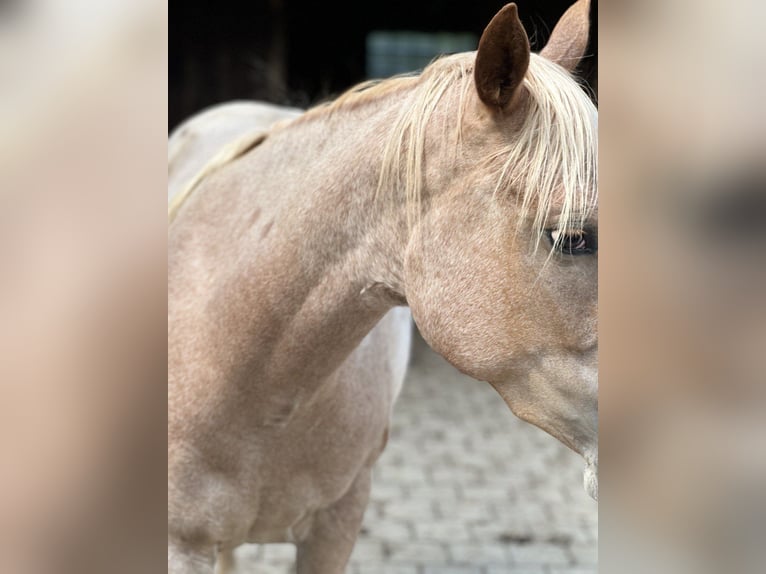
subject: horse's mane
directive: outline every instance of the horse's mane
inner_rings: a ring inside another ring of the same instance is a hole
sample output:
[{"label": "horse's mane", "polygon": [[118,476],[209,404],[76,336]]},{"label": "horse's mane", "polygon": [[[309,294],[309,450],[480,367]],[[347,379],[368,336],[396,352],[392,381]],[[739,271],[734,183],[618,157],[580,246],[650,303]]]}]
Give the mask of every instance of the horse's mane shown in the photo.
[{"label": "horse's mane", "polygon": [[[561,231],[580,230],[595,208],[597,201],[597,143],[596,108],[580,85],[564,69],[533,53],[524,86],[528,93],[523,123],[515,138],[487,156],[487,165],[497,168],[496,193],[511,193],[517,196],[521,221],[531,218],[539,239],[550,224],[549,217],[555,205],[559,214],[555,227]],[[387,136],[377,191],[393,186],[405,190],[410,218],[420,213],[426,133],[429,122],[443,96],[455,85],[458,99],[455,140],[459,146],[462,141],[462,123],[467,95],[473,84],[473,54],[460,54],[435,60],[419,75],[402,76],[359,84],[329,103],[316,106],[294,120],[278,125],[278,129],[368,103],[408,88],[414,89]],[[245,135],[224,147],[169,204],[169,223],[173,220],[179,208],[201,181],[215,170],[243,155],[266,139],[269,132]]]},{"label": "horse's mane", "polygon": [[566,70],[542,57],[532,53],[529,70],[524,82],[530,96],[523,126],[515,140],[492,155],[503,162],[495,193],[507,190],[517,190],[520,200],[520,216],[527,219],[534,209],[533,223],[539,239],[546,228],[550,226],[550,215],[556,205],[558,213],[556,228],[563,232],[581,230],[597,207],[598,196],[597,179],[598,152],[597,111],[589,96]]},{"label": "horse's mane", "polygon": [[267,136],[267,132],[256,132],[242,136],[227,144],[209,160],[199,172],[185,185],[183,189],[172,198],[168,205],[168,224],[172,223],[181,207],[195,189],[205,178],[218,169],[240,157],[264,141]]},{"label": "horse's mane", "polygon": [[[564,232],[581,229],[597,205],[597,111],[586,92],[565,69],[533,53],[524,83],[528,95],[522,127],[511,142],[489,154],[486,161],[488,166],[496,166],[498,173],[495,193],[512,193],[518,197],[520,221],[531,218],[539,239],[550,224],[549,219],[554,206],[558,207],[557,229]],[[421,75],[418,90],[403,108],[388,137],[378,186],[378,190],[395,185],[406,190],[410,221],[419,214],[422,191],[426,128],[440,100],[451,86],[458,86],[454,139],[459,146],[462,141],[463,118],[468,91],[473,87],[473,55],[460,54],[435,61]],[[374,97],[376,91],[387,88],[385,83],[359,93],[356,99]]]}]

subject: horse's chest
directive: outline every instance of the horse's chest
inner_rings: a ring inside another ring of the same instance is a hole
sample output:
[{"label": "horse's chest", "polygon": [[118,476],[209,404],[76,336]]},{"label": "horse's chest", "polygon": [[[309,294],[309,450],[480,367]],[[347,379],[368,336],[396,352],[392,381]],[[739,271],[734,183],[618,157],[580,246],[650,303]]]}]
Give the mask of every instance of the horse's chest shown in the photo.
[{"label": "horse's chest", "polygon": [[332,504],[341,498],[361,472],[368,472],[382,450],[388,426],[390,407],[385,393],[353,393],[353,398],[341,392],[331,398],[296,406],[276,405],[265,414],[263,422],[273,426],[268,433],[269,439],[261,442],[257,461],[259,502],[257,516],[251,528],[251,541],[264,542],[299,538],[301,529],[309,524],[313,513]]}]

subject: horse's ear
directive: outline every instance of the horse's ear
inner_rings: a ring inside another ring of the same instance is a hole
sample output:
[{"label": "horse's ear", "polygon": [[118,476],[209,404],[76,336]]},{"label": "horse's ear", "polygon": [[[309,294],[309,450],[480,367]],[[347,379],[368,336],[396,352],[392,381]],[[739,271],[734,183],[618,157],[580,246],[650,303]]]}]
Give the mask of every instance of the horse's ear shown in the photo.
[{"label": "horse's ear", "polygon": [[571,72],[576,68],[585,54],[588,43],[590,23],[590,0],[579,0],[565,12],[556,25],[547,44],[540,53],[543,57],[560,65]]},{"label": "horse's ear", "polygon": [[485,29],[480,40],[475,63],[474,78],[477,91],[480,98],[486,105],[495,108],[503,108],[508,105],[522,82],[529,66],[530,54],[530,46],[527,34],[518,16],[517,6],[512,3],[504,6],[494,17]]}]

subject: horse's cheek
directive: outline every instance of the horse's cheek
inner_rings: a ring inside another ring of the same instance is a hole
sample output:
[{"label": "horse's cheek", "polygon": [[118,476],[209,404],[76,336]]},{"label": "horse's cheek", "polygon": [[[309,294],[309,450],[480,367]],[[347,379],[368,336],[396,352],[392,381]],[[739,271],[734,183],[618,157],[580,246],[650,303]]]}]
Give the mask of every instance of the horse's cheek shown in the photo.
[{"label": "horse's cheek", "polygon": [[[437,229],[430,229],[430,236],[439,242],[416,241],[417,248],[411,249],[405,262],[407,289],[407,299],[420,332],[431,347],[461,371],[475,378],[486,380],[496,378],[513,351],[510,346],[513,339],[509,336],[508,313],[513,295],[511,287],[512,280],[503,264],[505,258],[492,238],[444,221]],[[476,257],[479,252],[490,257]]]}]

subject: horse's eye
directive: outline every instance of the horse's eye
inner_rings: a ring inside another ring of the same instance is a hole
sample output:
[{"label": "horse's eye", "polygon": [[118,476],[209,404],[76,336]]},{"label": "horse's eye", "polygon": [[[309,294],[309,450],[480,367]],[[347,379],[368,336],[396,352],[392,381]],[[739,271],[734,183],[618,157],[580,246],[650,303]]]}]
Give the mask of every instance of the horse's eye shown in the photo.
[{"label": "horse's eye", "polygon": [[547,230],[548,237],[554,249],[560,253],[567,255],[581,255],[592,254],[597,251],[597,235],[593,232],[589,230],[575,230],[563,232],[559,230]]}]

